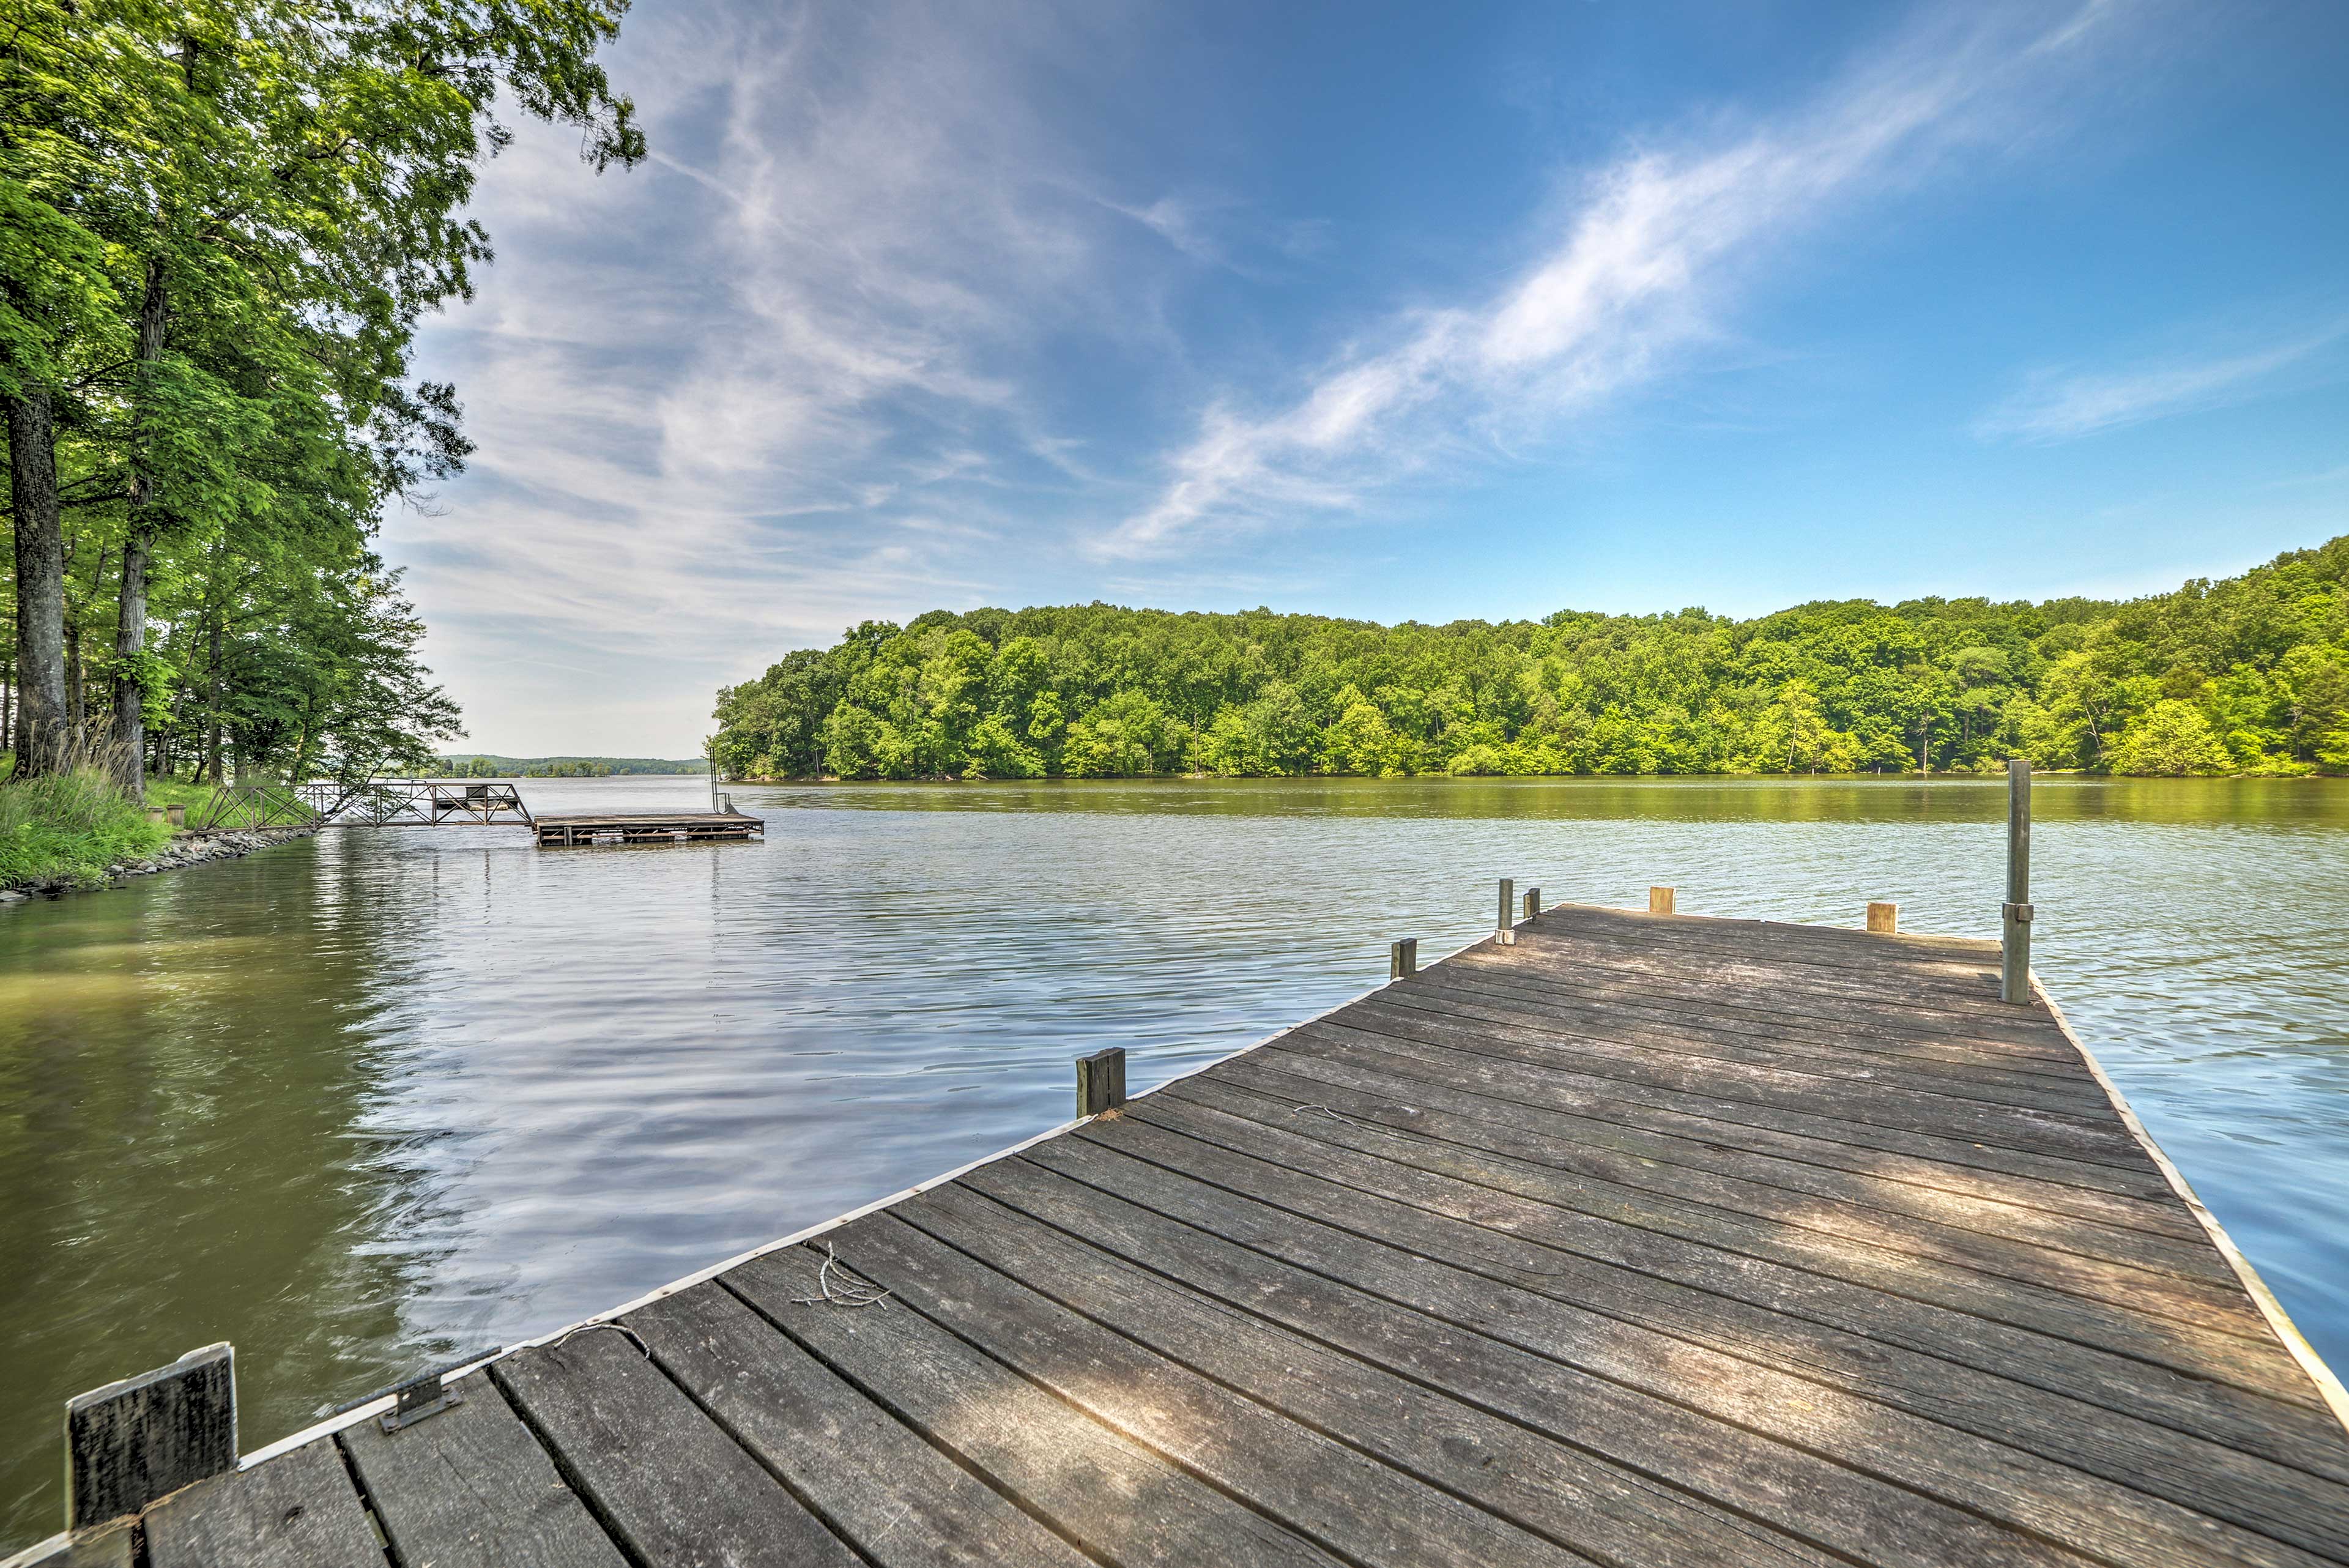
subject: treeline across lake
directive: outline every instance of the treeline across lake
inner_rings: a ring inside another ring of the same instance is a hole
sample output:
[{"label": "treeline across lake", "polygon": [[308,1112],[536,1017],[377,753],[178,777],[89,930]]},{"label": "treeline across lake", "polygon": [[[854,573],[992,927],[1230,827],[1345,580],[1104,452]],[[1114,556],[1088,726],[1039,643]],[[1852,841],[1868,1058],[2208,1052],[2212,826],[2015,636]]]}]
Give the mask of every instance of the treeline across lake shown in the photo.
[{"label": "treeline across lake", "polygon": [[905,626],[866,621],[829,649],[802,649],[717,697],[716,763],[730,777],[1001,778],[1207,773],[1233,775],[1826,773],[1985,770],[2020,754],[2043,766],[2164,775],[2349,772],[2349,535],[2227,579],[2133,600],[1816,602],[1743,622],[1696,609],[1644,618],[1563,610],[1537,622],[1381,625],[1302,615],[1167,613],[1101,605],[926,613]]},{"label": "treeline across lake", "polygon": [[440,776],[454,778],[498,778],[528,777],[571,778],[628,775],[671,775],[705,774],[709,767],[705,759],[674,760],[647,758],[570,757],[514,758],[492,754],[456,754],[438,759]]}]

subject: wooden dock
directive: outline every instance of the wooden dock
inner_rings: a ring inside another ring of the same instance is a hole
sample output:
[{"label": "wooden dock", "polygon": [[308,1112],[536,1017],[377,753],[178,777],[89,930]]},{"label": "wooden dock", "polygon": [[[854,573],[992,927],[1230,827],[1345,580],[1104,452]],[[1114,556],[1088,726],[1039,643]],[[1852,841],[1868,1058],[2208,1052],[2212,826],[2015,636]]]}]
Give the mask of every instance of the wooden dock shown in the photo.
[{"label": "wooden dock", "polygon": [[756,815],[728,810],[706,812],[612,812],[535,816],[533,820],[537,846],[543,848],[608,844],[634,845],[762,839],[764,821]]},{"label": "wooden dock", "polygon": [[1088,1564],[1811,1565],[2305,1565],[2349,1563],[2349,1451],[2340,1393],[2044,998],[2002,1003],[1997,943],[1560,906],[1158,1091],[452,1378],[462,1402],[387,1432],[378,1409],[178,1492],[45,1560],[194,1568],[269,1564]]}]

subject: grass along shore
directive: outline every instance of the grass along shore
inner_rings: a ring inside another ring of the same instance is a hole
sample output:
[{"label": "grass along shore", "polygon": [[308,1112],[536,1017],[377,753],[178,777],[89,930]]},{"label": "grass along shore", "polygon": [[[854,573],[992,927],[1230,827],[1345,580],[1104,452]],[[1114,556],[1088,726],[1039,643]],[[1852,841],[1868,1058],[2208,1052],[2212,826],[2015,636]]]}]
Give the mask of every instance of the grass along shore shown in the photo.
[{"label": "grass along shore", "polygon": [[[174,835],[168,824],[150,820],[145,806],[129,798],[99,766],[87,765],[69,774],[40,778],[5,779],[14,755],[0,751],[0,889],[25,890],[60,885],[87,888],[105,884],[109,867],[155,855]],[[149,784],[150,805],[186,805],[192,815],[212,794],[212,787],[156,779]]]}]

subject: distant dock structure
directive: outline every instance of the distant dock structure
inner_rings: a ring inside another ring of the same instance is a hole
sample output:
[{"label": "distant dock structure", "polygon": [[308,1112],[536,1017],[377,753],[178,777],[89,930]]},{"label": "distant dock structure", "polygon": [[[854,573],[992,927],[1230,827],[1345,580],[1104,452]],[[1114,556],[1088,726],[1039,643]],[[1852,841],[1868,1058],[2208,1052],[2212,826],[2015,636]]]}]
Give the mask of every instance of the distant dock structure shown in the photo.
[{"label": "distant dock structure", "polygon": [[763,818],[736,810],[730,796],[712,792],[710,809],[631,810],[543,815],[533,813],[513,783],[504,781],[374,779],[357,784],[314,782],[292,785],[246,782],[221,791],[190,826],[199,831],[296,828],[518,826],[531,829],[541,848],[763,840]]},{"label": "distant dock structure", "polygon": [[763,818],[732,810],[730,800],[724,809],[709,812],[609,812],[534,815],[532,825],[540,848],[571,847],[599,844],[639,845],[759,840],[763,838]]}]

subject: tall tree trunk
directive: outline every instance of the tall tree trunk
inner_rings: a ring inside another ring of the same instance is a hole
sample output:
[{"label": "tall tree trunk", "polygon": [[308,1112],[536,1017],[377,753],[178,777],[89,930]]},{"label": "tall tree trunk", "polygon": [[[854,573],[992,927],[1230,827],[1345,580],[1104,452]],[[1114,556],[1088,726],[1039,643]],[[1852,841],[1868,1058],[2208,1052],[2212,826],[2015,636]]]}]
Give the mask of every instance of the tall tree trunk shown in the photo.
[{"label": "tall tree trunk", "polygon": [[[113,737],[123,787],[136,799],[144,799],[144,740],[143,686],[140,678],[146,637],[149,567],[160,515],[144,428],[147,416],[142,408],[132,439],[133,465],[119,601],[113,699]],[[149,261],[140,317],[137,352],[142,406],[151,396],[151,379],[163,351],[167,291],[160,256]]]},{"label": "tall tree trunk", "polygon": [[15,735],[16,769],[18,775],[39,775],[61,770],[67,752],[63,637],[64,615],[64,562],[50,398],[44,389],[5,399],[10,451],[11,491],[16,566],[18,705]]},{"label": "tall tree trunk", "polygon": [[206,782],[216,787],[222,784],[222,723],[221,719],[222,623],[225,612],[224,607],[214,616],[210,628],[208,727],[203,767]]},{"label": "tall tree trunk", "polygon": [[87,737],[88,715],[82,652],[82,636],[78,618],[68,616],[65,629],[67,669],[67,726],[69,742],[78,749]]}]

